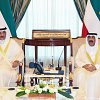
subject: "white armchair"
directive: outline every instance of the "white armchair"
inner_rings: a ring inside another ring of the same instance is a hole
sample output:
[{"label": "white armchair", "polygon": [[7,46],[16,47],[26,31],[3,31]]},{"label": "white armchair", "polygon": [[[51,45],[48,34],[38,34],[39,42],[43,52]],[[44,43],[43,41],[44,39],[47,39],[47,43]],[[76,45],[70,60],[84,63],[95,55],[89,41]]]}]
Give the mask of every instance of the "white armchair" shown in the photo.
[{"label": "white armchair", "polygon": [[72,86],[73,84],[73,73],[76,67],[75,64],[75,57],[78,50],[81,45],[85,43],[85,38],[81,37],[76,37],[78,38],[72,38],[71,51],[71,57],[69,59],[69,63],[68,61],[69,67],[69,85]]},{"label": "white armchair", "polygon": [[80,46],[85,43],[85,38],[81,37],[76,37],[78,38],[72,38],[71,53],[71,58],[70,59],[72,63],[72,67],[74,70],[75,66],[75,63],[74,62],[76,54]]}]

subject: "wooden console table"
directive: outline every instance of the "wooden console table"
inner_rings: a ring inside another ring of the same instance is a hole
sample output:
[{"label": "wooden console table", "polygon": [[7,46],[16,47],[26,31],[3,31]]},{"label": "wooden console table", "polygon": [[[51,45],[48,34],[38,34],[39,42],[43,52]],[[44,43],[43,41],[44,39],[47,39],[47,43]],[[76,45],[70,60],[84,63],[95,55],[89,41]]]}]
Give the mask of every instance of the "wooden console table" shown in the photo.
[{"label": "wooden console table", "polygon": [[[35,61],[39,60],[38,59],[38,46],[64,46],[64,66],[67,66],[67,47],[65,46],[70,46],[71,45],[70,36],[70,30],[33,30],[32,32],[33,36],[35,33],[35,36],[38,32],[38,34],[42,33],[46,33],[51,35],[54,34],[65,34],[67,35],[64,35],[68,37],[63,37],[63,36],[60,38],[61,37],[57,38],[42,38],[44,37],[40,38],[36,38],[32,37],[32,39],[26,39],[24,43],[24,55],[25,53],[25,47],[26,45],[30,46],[34,46],[35,48]],[[24,63],[25,61],[24,68],[24,74],[25,72],[26,61],[24,57]]]}]

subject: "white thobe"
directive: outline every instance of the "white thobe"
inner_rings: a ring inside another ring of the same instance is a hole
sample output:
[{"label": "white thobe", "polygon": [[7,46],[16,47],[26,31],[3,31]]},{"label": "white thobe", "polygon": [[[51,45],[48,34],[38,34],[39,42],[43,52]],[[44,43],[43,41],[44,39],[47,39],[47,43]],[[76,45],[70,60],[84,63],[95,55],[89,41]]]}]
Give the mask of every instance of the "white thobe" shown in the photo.
[{"label": "white thobe", "polygon": [[90,59],[89,59],[87,55],[85,46],[83,44],[79,49],[76,56],[75,61],[75,63],[77,67],[74,72],[73,79],[73,85],[75,86],[79,86],[80,89],[84,91],[85,91],[86,95],[88,99],[89,100],[97,100],[95,99],[100,98],[100,50],[99,50],[97,58],[95,65],[97,69],[98,70],[96,70],[92,72],[87,71],[86,69],[82,68],[83,65],[88,64],[92,64]]},{"label": "white thobe", "polygon": [[0,87],[3,87],[12,86],[9,84],[14,83],[17,81],[18,66],[17,68],[12,68],[12,62],[14,62],[16,60],[22,61],[22,60],[24,56],[22,49],[12,38],[11,40],[8,47],[6,52],[5,55],[1,53],[3,52],[0,51]]}]

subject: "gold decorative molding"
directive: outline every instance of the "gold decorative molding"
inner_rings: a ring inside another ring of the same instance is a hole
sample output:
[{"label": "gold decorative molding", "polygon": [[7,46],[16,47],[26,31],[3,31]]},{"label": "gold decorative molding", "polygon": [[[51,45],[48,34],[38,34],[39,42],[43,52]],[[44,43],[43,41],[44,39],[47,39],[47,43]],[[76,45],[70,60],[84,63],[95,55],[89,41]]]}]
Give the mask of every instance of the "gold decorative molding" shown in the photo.
[{"label": "gold decorative molding", "polygon": [[33,30],[32,34],[32,38],[39,39],[46,38],[44,39],[49,39],[54,38],[52,39],[56,38],[54,39],[61,38],[70,38],[70,31],[69,30],[63,31],[58,31],[60,30],[56,31],[38,31],[34,30],[36,31]]}]

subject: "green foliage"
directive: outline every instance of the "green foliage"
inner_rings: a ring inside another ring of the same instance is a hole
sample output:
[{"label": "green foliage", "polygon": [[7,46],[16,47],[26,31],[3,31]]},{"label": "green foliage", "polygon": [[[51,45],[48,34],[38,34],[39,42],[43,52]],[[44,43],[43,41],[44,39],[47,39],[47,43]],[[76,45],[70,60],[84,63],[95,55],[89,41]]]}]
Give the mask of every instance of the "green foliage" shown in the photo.
[{"label": "green foliage", "polygon": [[44,88],[47,84],[46,84],[41,83],[39,84],[40,88]]},{"label": "green foliage", "polygon": [[20,91],[22,92],[19,92],[15,95],[18,97],[22,96],[26,94],[25,91]]},{"label": "green foliage", "polygon": [[68,98],[73,99],[74,97],[65,91],[61,90],[58,90],[58,93]]}]

